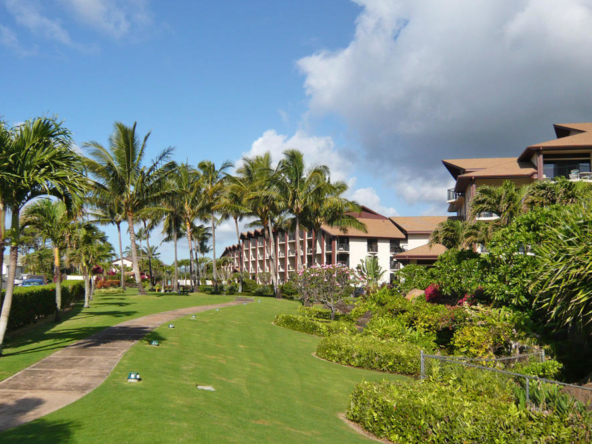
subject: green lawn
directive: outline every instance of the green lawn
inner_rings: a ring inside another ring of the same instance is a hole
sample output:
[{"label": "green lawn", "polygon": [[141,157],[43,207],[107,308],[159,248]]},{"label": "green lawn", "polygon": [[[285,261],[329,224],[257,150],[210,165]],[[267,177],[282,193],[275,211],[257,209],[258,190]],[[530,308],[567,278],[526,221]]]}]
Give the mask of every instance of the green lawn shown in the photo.
[{"label": "green lawn", "polygon": [[82,309],[82,303],[77,304],[73,309],[65,314],[64,321],[57,325],[51,322],[40,326],[28,332],[8,337],[4,344],[4,356],[0,358],[0,381],[12,375],[58,350],[78,340],[82,339],[108,327],[135,318],[172,309],[232,301],[234,297],[193,294],[189,296],[180,296],[168,294],[154,294],[143,296],[139,296],[136,289],[130,289],[125,293],[95,296],[95,300],[91,302],[91,307],[87,309]]},{"label": "green lawn", "polygon": [[[366,438],[352,431],[337,415],[345,411],[351,389],[360,380],[401,379],[405,378],[346,367],[320,360],[312,356],[319,338],[276,327],[271,323],[276,313],[296,311],[297,303],[261,297],[261,302],[200,313],[194,321],[188,317],[175,321],[175,329],[159,328],[152,334],[162,340],[160,347],[151,347],[146,340],[139,343],[126,354],[110,376],[101,386],[82,399],[41,419],[0,434],[0,442],[119,442],[157,443],[162,442],[272,442],[291,443],[319,442],[334,443],[369,442]],[[139,371],[144,380],[137,384],[127,383],[126,378],[128,371]],[[196,296],[194,302],[220,302],[227,299],[219,296]],[[213,385],[216,392],[197,390],[196,384]],[[135,305],[133,311],[141,311],[140,307]]]}]

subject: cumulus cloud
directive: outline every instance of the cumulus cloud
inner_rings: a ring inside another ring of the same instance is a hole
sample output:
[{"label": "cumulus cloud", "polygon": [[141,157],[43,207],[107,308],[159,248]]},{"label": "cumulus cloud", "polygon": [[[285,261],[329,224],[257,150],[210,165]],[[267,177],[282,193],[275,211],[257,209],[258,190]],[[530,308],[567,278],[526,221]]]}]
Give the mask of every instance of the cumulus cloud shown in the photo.
[{"label": "cumulus cloud", "polygon": [[377,193],[375,189],[371,187],[365,188],[360,188],[354,191],[351,195],[351,199],[357,202],[358,204],[366,206],[379,213],[387,217],[395,216],[399,215],[396,209],[391,207],[386,207],[381,204],[381,200]]},{"label": "cumulus cloud", "polygon": [[65,45],[73,46],[73,43],[67,30],[60,24],[58,20],[52,19],[44,15],[41,4],[37,1],[31,0],[5,0],[7,10],[14,16],[15,20],[18,24],[27,28],[33,33]]},{"label": "cumulus cloud", "polygon": [[363,9],[356,22],[355,37],[345,49],[319,52],[297,61],[304,77],[311,115],[338,114],[359,135],[366,162],[384,177],[408,201],[419,198],[430,201],[444,188],[449,177],[440,163],[442,158],[516,156],[528,145],[553,138],[551,123],[590,120],[592,109],[591,92],[592,61],[582,50],[592,45],[592,3],[584,0],[539,0],[442,2],[438,0],[355,0]]},{"label": "cumulus cloud", "polygon": [[[263,154],[269,151],[274,162],[278,162],[283,156],[283,152],[288,149],[296,149],[302,152],[308,165],[326,165],[330,167],[332,180],[337,181],[348,181],[353,170],[353,159],[350,153],[346,153],[338,150],[332,138],[328,136],[316,136],[308,135],[304,130],[299,130],[291,137],[279,133],[274,130],[266,130],[262,136],[253,143],[250,152],[243,153],[243,157],[250,157]],[[234,164],[240,165],[240,160]]]},{"label": "cumulus cloud", "polygon": [[15,32],[6,26],[0,25],[0,45],[8,48],[14,51],[18,56],[22,57],[32,55],[36,52],[35,51],[26,49],[21,45]]}]

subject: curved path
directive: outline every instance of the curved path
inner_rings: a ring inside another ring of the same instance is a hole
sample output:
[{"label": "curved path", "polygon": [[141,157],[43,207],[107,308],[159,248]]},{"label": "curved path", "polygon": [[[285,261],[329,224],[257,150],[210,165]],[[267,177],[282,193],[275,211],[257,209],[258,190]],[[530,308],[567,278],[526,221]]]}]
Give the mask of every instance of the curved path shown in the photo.
[{"label": "curved path", "polygon": [[64,348],[16,374],[0,383],[0,432],[42,417],[79,399],[98,387],[107,377],[128,349],[147,334],[161,325],[184,316],[218,308],[239,305],[253,300],[244,298],[238,298],[233,302],[185,308],[150,315],[130,320],[108,328]]}]

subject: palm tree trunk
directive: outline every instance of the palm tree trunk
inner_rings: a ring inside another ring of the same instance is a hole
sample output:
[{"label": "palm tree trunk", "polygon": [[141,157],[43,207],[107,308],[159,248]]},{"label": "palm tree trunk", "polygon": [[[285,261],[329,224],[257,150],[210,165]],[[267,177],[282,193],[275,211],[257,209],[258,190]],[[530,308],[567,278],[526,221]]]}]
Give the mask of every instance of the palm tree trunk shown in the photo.
[{"label": "palm tree trunk", "polygon": [[173,241],[174,243],[174,277],[173,290],[178,293],[178,268],[177,247],[177,236],[176,227],[174,227]]},{"label": "palm tree trunk", "polygon": [[16,270],[18,258],[18,246],[20,242],[19,207],[15,208],[12,208],[12,217],[11,230],[12,228],[11,244],[9,256],[9,267],[7,279],[7,286],[0,314],[0,356],[2,356],[2,346],[8,323],[9,315],[11,307],[14,289],[14,281],[16,277]]},{"label": "palm tree trunk", "polygon": [[121,228],[121,223],[117,223],[118,235],[119,240],[120,262],[120,278],[121,282],[120,286],[124,292],[126,291],[125,282],[125,276],[123,264],[123,251],[122,247]]},{"label": "palm tree trunk", "polygon": [[60,322],[61,298],[61,280],[60,259],[60,255],[59,250],[56,246],[54,249],[54,274],[56,281],[55,293],[56,309],[54,322]]},{"label": "palm tree trunk", "polygon": [[90,290],[89,275],[88,266],[84,266],[83,269],[83,276],[85,284],[85,297],[84,308],[89,308],[90,304],[89,305],[90,298],[91,288]]},{"label": "palm tree trunk", "polygon": [[5,207],[3,203],[0,203],[0,292],[2,289],[2,274],[4,259],[4,251],[6,243],[5,232],[5,221],[6,213],[4,209]]},{"label": "palm tree trunk", "polygon": [[154,282],[152,264],[152,253],[150,249],[149,240],[149,234],[147,230],[147,225],[145,220],[143,221],[145,236],[146,234],[146,241],[148,256],[149,266],[150,280],[149,278],[150,286],[150,290],[153,290],[154,286]]},{"label": "palm tree trunk", "polygon": [[316,247],[319,236],[318,230],[314,229],[314,227],[312,228],[314,235],[314,236],[312,244],[312,266],[315,266],[316,254]]},{"label": "palm tree trunk", "polygon": [[300,228],[300,223],[298,215],[296,215],[295,218],[296,225],[295,226],[296,233],[295,237],[296,241],[296,245],[295,266],[295,271],[297,272],[300,270],[299,263],[301,257],[300,240],[299,234]]},{"label": "palm tree trunk", "polygon": [[133,212],[127,212],[128,219],[128,223],[129,227],[132,256],[133,268],[138,289],[138,294],[145,295],[146,293],[142,285],[139,266],[138,259],[138,255],[136,242],[136,238],[134,229]]},{"label": "palm tree trunk", "polygon": [[193,255],[192,253],[193,247],[192,237],[191,224],[190,222],[186,222],[186,234],[189,248],[190,270],[189,269],[190,273],[191,289],[193,293],[197,290],[196,289],[194,281],[194,271],[193,273],[194,268]]},{"label": "palm tree trunk", "polygon": [[90,292],[90,298],[89,298],[91,301],[94,300],[95,286],[95,280],[96,278],[92,275],[92,271],[91,269],[90,280],[90,287],[91,291]]},{"label": "palm tree trunk", "polygon": [[213,263],[212,262],[213,269],[213,273],[214,289],[217,290],[218,288],[217,274],[216,265],[216,247],[215,226],[215,220],[214,213],[211,214],[212,235],[212,239]]},{"label": "palm tree trunk", "polygon": [[281,299],[281,295],[279,291],[277,276],[277,267],[275,251],[275,243],[273,237],[273,231],[271,221],[271,217],[268,220],[268,226],[269,238],[271,250],[270,255],[271,261],[271,268],[272,280],[274,291],[276,298]]},{"label": "palm tree trunk", "polygon": [[242,270],[243,266],[242,249],[240,249],[240,236],[238,222],[238,218],[235,217],[234,220],[237,234],[237,238],[239,249],[239,290],[238,288],[239,293],[242,293],[243,281]]}]

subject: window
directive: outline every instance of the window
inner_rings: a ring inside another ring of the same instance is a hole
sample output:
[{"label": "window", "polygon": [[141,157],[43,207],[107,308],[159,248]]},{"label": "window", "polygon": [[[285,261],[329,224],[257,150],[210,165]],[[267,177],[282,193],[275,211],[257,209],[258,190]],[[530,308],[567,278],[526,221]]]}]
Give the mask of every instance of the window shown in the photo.
[{"label": "window", "polygon": [[400,240],[398,239],[391,239],[390,242],[390,250],[391,254],[399,253],[403,251],[403,249],[400,245]]},{"label": "window", "polygon": [[368,239],[367,242],[367,251],[370,253],[377,253],[378,251],[378,243],[377,239]]},{"label": "window", "polygon": [[591,172],[591,168],[590,155],[586,153],[567,153],[563,154],[545,154],[543,160],[543,170],[546,178],[554,178],[560,176],[568,178],[573,174],[586,173]]},{"label": "window", "polygon": [[337,251],[349,251],[349,238],[347,237],[339,237],[337,240]]}]

